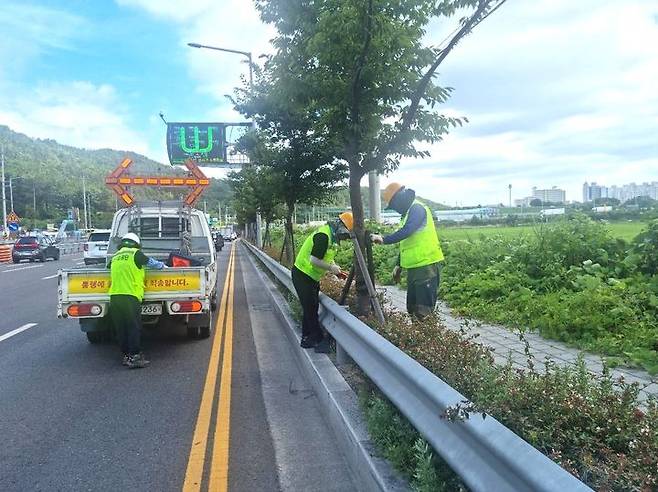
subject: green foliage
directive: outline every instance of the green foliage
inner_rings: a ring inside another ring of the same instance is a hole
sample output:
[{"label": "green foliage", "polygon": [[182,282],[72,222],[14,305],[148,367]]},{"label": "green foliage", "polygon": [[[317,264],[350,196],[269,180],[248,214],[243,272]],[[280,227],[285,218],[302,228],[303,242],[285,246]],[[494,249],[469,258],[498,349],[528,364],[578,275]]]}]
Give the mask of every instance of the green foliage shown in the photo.
[{"label": "green foliage", "polygon": [[652,275],[652,234],[655,224],[638,238],[631,249],[627,250],[625,243],[612,238],[605,226],[581,216],[569,221],[535,229],[534,234],[515,237],[489,236],[486,240],[456,241],[443,243],[447,259],[443,274],[441,292],[446,301],[461,312],[479,319],[537,330],[544,335],[607,355],[621,357],[654,373],[658,372],[658,278]]},{"label": "green foliage", "polygon": [[466,489],[459,479],[444,462],[435,456],[430,446],[410,424],[385,397],[376,392],[362,393],[361,404],[365,414],[369,434],[379,450],[411,483],[413,490],[420,492],[462,491]]},{"label": "green foliage", "polygon": [[602,378],[589,373],[582,359],[574,366],[561,367],[547,361],[540,370],[530,356],[528,370],[515,369],[510,360],[506,366],[494,365],[491,351],[463,332],[448,330],[437,317],[418,322],[401,313],[387,313],[385,326],[372,325],[386,338],[468,398],[473,404],[461,409],[450,409],[445,415],[457,414],[480,418],[479,412],[491,415],[596,490],[654,490],[658,483],[655,471],[658,464],[658,405],[654,397],[646,403],[646,410],[638,410],[638,384],[630,385],[612,379],[607,371]]}]

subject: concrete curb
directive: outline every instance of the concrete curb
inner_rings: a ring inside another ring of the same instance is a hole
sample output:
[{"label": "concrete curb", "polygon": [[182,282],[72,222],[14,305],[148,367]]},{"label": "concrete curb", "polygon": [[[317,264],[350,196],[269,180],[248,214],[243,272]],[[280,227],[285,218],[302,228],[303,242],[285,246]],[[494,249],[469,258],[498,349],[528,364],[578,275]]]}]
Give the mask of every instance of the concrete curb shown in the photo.
[{"label": "concrete curb", "polygon": [[320,402],[322,411],[351,469],[352,475],[360,491],[410,491],[409,486],[385,459],[377,456],[375,445],[370,439],[358,401],[358,397],[326,354],[318,354],[311,350],[305,350],[300,347],[300,335],[297,330],[297,324],[292,318],[287,301],[278,290],[274,282],[264,273],[260,264],[245,247],[250,261],[255,267],[263,282],[263,286],[267,289],[274,312],[281,322],[299,363]]}]

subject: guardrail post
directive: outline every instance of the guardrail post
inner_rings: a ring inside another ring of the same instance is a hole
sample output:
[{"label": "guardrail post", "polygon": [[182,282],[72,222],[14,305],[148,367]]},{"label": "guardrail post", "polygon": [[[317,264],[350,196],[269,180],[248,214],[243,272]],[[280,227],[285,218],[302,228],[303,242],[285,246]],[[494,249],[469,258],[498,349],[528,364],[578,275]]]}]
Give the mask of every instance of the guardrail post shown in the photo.
[{"label": "guardrail post", "polygon": [[353,364],[354,362],[345,349],[336,341],[336,363],[340,366],[348,364]]}]

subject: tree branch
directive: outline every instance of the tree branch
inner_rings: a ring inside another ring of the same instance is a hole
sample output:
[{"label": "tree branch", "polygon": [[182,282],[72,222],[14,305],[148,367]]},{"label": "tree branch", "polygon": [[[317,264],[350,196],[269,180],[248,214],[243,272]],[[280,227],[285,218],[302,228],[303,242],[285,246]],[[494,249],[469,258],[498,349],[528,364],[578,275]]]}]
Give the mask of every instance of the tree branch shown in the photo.
[{"label": "tree branch", "polygon": [[348,147],[358,148],[355,141],[357,137],[355,133],[358,126],[358,122],[360,118],[360,110],[359,103],[361,98],[360,95],[362,83],[362,74],[366,65],[367,55],[369,51],[372,39],[373,0],[368,0],[366,19],[364,23],[364,44],[357,60],[352,81],[350,94],[351,98],[350,110],[352,123],[351,134],[352,143]]},{"label": "tree branch", "polygon": [[422,98],[437,69],[445,59],[462,39],[476,26],[485,18],[500,7],[507,0],[501,0],[500,4],[493,9],[482,18],[479,18],[489,5],[489,0],[480,0],[477,9],[469,18],[462,27],[452,38],[446,47],[438,52],[435,60],[421,79],[410,100],[410,104],[402,118],[399,124],[399,129],[396,135],[378,151],[376,155],[369,159],[364,163],[364,167],[369,171],[390,154],[403,142],[407,135],[415,118]]}]

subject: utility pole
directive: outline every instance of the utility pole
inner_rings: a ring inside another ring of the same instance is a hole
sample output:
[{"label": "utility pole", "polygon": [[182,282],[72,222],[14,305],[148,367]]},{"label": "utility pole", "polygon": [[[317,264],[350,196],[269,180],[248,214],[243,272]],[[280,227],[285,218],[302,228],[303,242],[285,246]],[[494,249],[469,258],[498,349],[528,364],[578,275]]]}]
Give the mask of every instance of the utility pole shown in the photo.
[{"label": "utility pole", "polygon": [[510,184],[508,185],[509,189],[509,208],[512,208],[512,184]]},{"label": "utility pole", "polygon": [[87,215],[87,208],[86,187],[84,174],[82,178],[83,190],[83,201],[84,221],[85,230],[89,229],[88,228]]},{"label": "utility pole", "polygon": [[1,172],[2,182],[2,196],[3,218],[3,234],[7,235],[7,216],[6,201],[5,178],[5,169],[4,148],[4,144],[0,149]]},{"label": "utility pole", "polygon": [[88,216],[88,225],[89,229],[93,228],[92,221],[92,217],[91,198],[91,193],[90,193],[87,198],[88,200],[88,206],[87,210]]},{"label": "utility pole", "polygon": [[11,212],[14,212],[14,208],[13,191],[13,177],[10,177],[9,179],[10,199],[10,208]]},{"label": "utility pole", "polygon": [[380,177],[377,171],[369,171],[369,202],[370,218],[378,223],[381,222],[381,209],[380,186]]},{"label": "utility pole", "polygon": [[33,181],[33,229],[36,229],[36,183],[37,182]]}]

